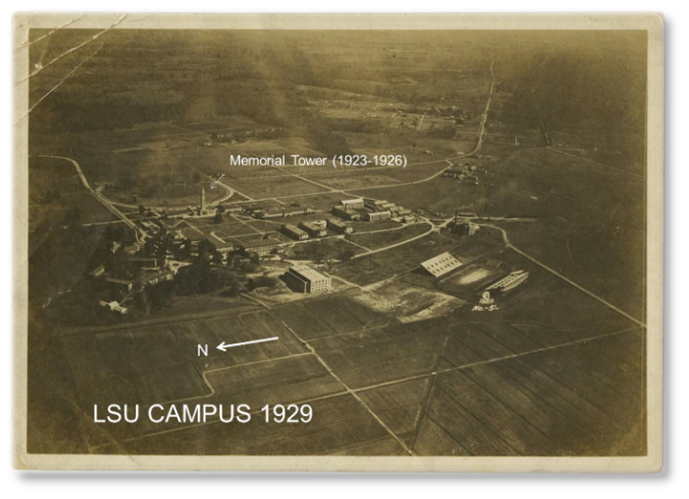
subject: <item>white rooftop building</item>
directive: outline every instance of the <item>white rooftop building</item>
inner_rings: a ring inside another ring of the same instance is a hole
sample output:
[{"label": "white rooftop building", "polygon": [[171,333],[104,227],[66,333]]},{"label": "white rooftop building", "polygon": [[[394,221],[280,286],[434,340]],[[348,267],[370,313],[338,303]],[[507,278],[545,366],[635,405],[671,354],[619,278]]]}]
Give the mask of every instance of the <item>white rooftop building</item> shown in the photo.
[{"label": "white rooftop building", "polygon": [[463,265],[459,260],[449,253],[445,252],[430,259],[422,263],[421,266],[435,277],[439,277]]}]

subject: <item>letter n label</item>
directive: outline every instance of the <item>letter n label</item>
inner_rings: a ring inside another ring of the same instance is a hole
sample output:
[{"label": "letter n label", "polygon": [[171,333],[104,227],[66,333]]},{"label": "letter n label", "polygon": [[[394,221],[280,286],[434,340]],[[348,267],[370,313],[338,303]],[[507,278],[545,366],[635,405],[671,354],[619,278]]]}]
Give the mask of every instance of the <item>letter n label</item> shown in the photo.
[{"label": "letter n label", "polygon": [[199,343],[197,351],[197,355],[200,357],[203,351],[203,355],[207,357],[208,355],[208,345],[200,345]]}]

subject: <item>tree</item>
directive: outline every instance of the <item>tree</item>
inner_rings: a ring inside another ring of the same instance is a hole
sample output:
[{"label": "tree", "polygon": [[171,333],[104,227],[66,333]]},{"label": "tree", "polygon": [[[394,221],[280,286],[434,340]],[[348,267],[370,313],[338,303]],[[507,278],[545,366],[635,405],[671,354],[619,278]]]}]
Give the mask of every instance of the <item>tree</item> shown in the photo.
[{"label": "tree", "polygon": [[198,258],[196,262],[202,266],[207,267],[212,263],[218,263],[222,261],[222,256],[217,250],[216,246],[211,242],[206,239],[204,239],[199,242],[198,247]]},{"label": "tree", "polygon": [[241,286],[240,284],[236,279],[231,285],[229,290],[228,293],[230,297],[238,297],[241,292]]},{"label": "tree", "polygon": [[276,285],[276,281],[270,277],[264,276],[257,276],[259,277],[249,279],[247,282],[246,287],[248,291],[252,291],[259,288],[263,287],[267,287],[271,288]]},{"label": "tree", "polygon": [[305,253],[306,257],[316,263],[321,263],[324,259],[326,255],[326,247],[322,244],[318,242],[315,242],[306,244]]},{"label": "tree", "polygon": [[128,256],[124,248],[124,245],[120,244],[113,254],[112,252],[109,261],[106,265],[106,269],[111,276],[115,278],[124,278],[128,277]]},{"label": "tree", "polygon": [[191,242],[187,237],[179,244],[173,246],[173,252],[175,259],[184,261],[190,258],[191,254]]},{"label": "tree", "polygon": [[148,293],[148,297],[153,311],[162,309],[170,305],[176,294],[176,287],[174,281],[165,281],[147,289]]},{"label": "tree", "polygon": [[338,254],[340,260],[344,262],[352,259],[355,255],[354,251],[348,248],[341,248]]},{"label": "tree", "polygon": [[235,252],[227,252],[225,255],[225,264],[228,268],[232,268],[236,256],[237,256]]}]

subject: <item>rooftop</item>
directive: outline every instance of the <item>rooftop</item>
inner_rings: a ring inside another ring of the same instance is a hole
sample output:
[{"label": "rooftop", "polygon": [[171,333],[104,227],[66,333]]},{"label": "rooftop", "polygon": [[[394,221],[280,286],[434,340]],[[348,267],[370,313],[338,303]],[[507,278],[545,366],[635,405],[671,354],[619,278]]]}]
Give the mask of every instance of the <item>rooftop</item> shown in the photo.
[{"label": "rooftop", "polygon": [[463,264],[450,253],[445,252],[421,263],[421,266],[429,272],[435,277],[439,277],[461,266]]},{"label": "rooftop", "polygon": [[316,281],[320,280],[329,279],[329,276],[318,271],[312,268],[305,265],[298,265],[290,267],[289,271],[298,275],[310,281]]},{"label": "rooftop", "polygon": [[254,241],[242,242],[241,245],[243,248],[247,249],[265,246],[270,245],[276,245],[281,244],[281,241],[271,238],[266,239],[256,240]]}]

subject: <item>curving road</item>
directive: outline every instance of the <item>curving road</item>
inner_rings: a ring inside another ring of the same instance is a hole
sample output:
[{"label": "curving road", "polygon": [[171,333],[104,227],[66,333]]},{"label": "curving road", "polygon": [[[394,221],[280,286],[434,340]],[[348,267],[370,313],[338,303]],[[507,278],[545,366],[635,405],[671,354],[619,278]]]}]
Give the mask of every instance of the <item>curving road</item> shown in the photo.
[{"label": "curving road", "polygon": [[[444,161],[448,162],[448,167],[452,165],[452,161],[466,157],[475,154],[480,151],[483,145],[486,134],[487,125],[487,121],[495,85],[495,74],[493,70],[494,62],[493,58],[490,68],[492,80],[485,109],[482,115],[481,121],[479,126],[478,137],[476,145],[471,151],[452,157],[446,158],[438,158],[438,161]],[[357,188],[356,191],[390,187],[395,187],[418,184],[429,181],[436,178],[448,169],[444,169],[425,179],[403,183],[373,186],[371,187]],[[339,192],[347,193],[343,191]]]},{"label": "curving road", "polygon": [[138,226],[116,207],[112,201],[91,187],[82,170],[77,161],[71,158],[61,156],[45,155],[39,155],[39,157],[64,160],[73,164],[82,183],[92,196],[98,200],[103,206],[119,218],[128,226],[134,230],[138,242],[141,243],[147,236],[146,232]]},{"label": "curving road", "polygon": [[[139,208],[139,204],[130,204],[117,201],[110,198],[98,191],[92,188],[85,176],[78,162],[72,158],[60,156],[48,155],[39,155],[39,157],[65,160],[71,162],[74,166],[81,181],[85,188],[89,190],[92,194],[110,209],[111,206],[118,206],[129,209],[135,210]],[[230,199],[236,191],[222,182],[214,180],[211,176],[206,175],[213,183],[225,189],[226,193],[224,197],[219,200],[213,202],[212,204],[222,203]],[[146,207],[156,210],[163,210],[173,208],[170,206],[148,206]]]},{"label": "curving road", "polygon": [[[138,205],[122,203],[111,199],[92,188],[85,176],[78,162],[71,158],[59,156],[41,155],[41,157],[45,157],[66,160],[73,164],[84,187],[110,211],[114,213],[136,232],[138,240],[140,234],[145,238],[146,234],[143,230],[126,217],[116,206],[132,209],[137,209]],[[448,167],[453,165],[451,161],[475,154],[482,148],[486,134],[487,121],[495,85],[494,59],[492,59],[490,68],[492,80],[486,105],[480,122],[476,146],[471,151],[449,158],[438,158],[437,162],[444,161],[448,163]],[[430,223],[431,227],[427,232],[398,243],[354,256],[358,258],[392,249],[427,236],[439,230],[441,226],[435,226],[426,219],[426,222]],[[360,188],[356,191],[411,185],[427,182],[436,178],[446,171],[447,167],[426,178],[409,182]],[[305,178],[298,174],[294,174],[280,168],[287,176],[293,176],[325,189],[331,193],[337,193],[354,196],[346,190],[336,189],[313,180]],[[216,203],[221,203],[230,199],[234,194],[235,190],[220,181],[215,181],[211,176],[205,175],[212,181],[226,190],[226,195]],[[304,197],[304,195],[293,195],[276,198],[248,199],[252,201],[257,201],[298,197]],[[151,208],[161,210],[170,207],[160,206],[151,206]],[[448,219],[442,226],[447,224],[450,219]]]},{"label": "curving road", "polygon": [[[421,234],[397,243],[384,247],[373,250],[369,250],[368,252],[354,255],[351,259],[356,259],[392,249],[406,244],[422,238],[427,236],[437,231],[438,228],[430,224],[431,226],[429,230]],[[377,232],[384,232],[399,229],[390,229],[388,230],[374,231]]]}]

